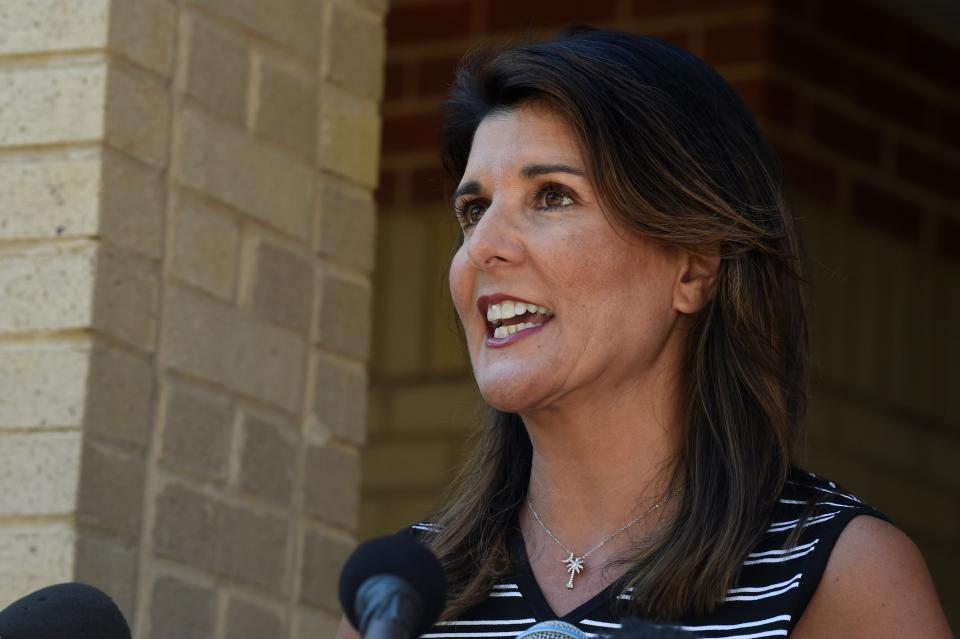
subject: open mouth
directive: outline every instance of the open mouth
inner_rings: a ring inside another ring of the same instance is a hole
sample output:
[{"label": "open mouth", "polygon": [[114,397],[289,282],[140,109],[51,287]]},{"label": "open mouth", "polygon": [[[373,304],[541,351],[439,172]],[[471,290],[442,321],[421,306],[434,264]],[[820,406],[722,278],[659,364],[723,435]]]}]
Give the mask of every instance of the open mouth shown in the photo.
[{"label": "open mouth", "polygon": [[543,306],[528,302],[509,299],[505,299],[494,303],[489,303],[485,309],[488,336],[497,339],[507,338],[519,332],[541,326],[550,320],[554,314],[551,310]]}]

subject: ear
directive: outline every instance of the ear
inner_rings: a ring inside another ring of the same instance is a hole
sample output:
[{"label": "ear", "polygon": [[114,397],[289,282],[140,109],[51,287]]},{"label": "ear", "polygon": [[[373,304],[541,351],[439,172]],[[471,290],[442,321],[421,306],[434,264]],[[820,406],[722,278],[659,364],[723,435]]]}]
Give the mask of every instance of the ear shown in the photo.
[{"label": "ear", "polygon": [[680,261],[680,269],[674,292],[674,309],[681,313],[690,315],[699,312],[714,296],[720,263],[720,255],[712,253],[700,254],[684,251]]}]

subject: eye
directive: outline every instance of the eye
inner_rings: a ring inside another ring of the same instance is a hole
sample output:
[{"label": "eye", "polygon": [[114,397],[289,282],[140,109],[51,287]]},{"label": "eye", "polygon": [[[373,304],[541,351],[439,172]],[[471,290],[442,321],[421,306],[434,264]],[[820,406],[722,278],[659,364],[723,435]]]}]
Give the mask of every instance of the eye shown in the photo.
[{"label": "eye", "polygon": [[478,223],[484,213],[486,206],[484,200],[474,199],[463,202],[458,202],[455,207],[455,213],[458,221],[464,230]]},{"label": "eye", "polygon": [[575,203],[572,193],[565,187],[560,184],[549,183],[542,186],[537,193],[536,197],[536,201],[543,204],[539,210],[553,210],[567,207]]}]

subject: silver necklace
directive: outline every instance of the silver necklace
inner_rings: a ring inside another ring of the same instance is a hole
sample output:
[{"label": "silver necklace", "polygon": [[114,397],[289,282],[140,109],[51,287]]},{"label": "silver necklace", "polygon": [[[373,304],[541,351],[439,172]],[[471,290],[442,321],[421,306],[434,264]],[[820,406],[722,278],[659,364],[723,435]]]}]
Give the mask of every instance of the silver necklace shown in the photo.
[{"label": "silver necklace", "polygon": [[563,544],[545,525],[528,496],[528,505],[536,521],[551,539],[557,543],[569,556],[561,561],[566,565],[566,570],[570,575],[565,587],[569,589],[574,589],[574,577],[582,572],[585,568],[585,559],[608,542],[663,505],[674,492],[669,492],[645,511],[600,541],[581,556],[576,556],[574,552]]}]

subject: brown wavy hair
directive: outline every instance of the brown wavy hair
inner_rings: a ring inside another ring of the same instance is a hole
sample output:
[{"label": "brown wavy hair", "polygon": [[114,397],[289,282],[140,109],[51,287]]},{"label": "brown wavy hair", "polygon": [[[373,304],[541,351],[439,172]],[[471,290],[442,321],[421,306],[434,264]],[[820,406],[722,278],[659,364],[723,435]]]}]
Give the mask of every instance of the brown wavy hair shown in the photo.
[{"label": "brown wavy hair", "polygon": [[[549,41],[474,52],[464,58],[446,102],[441,144],[444,164],[455,184],[463,177],[476,127],[487,115],[529,103],[545,104],[563,117],[576,134],[605,214],[639,235],[694,252],[719,251],[721,259],[714,299],[698,314],[686,348],[681,404],[683,443],[670,488],[682,487],[677,516],[656,544],[636,549],[618,586],[635,590],[628,612],[663,621],[713,610],[737,577],[744,558],[761,538],[795,459],[806,398],[807,331],[801,288],[803,280],[798,232],[784,196],[777,162],[754,118],[732,88],[710,66],[683,49],[648,36],[577,26]],[[479,429],[477,443],[447,501],[434,518],[443,530],[429,542],[443,561],[452,590],[444,618],[452,618],[485,598],[492,585],[509,571],[508,536],[525,501],[533,448],[519,415],[491,409]]]}]

